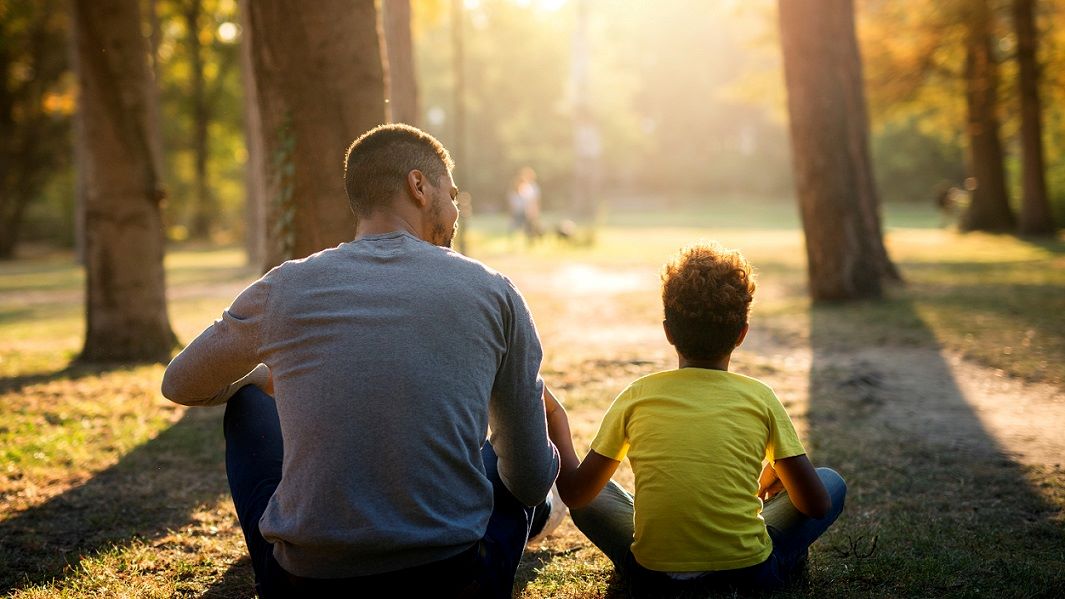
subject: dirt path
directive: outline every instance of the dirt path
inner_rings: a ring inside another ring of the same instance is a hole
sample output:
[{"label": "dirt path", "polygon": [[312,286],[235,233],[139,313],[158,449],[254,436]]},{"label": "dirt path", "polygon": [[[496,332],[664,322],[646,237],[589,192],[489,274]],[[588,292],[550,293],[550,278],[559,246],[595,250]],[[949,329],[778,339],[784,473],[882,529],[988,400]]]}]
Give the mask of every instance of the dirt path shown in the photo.
[{"label": "dirt path", "polygon": [[[875,426],[907,431],[943,448],[977,456],[1002,455],[1022,464],[1060,468],[1065,459],[1065,438],[1059,428],[1065,420],[1065,393],[1056,385],[1028,382],[1010,377],[999,371],[966,361],[951,352],[933,347],[870,347],[852,351],[811,349],[809,342],[756,327],[734,361],[742,371],[762,379],[773,386],[803,429],[806,413],[818,411],[818,397],[811,398],[811,388],[821,391],[823,385],[838,393]],[[674,357],[661,332],[656,273],[650,269],[611,270],[588,264],[569,264],[549,273],[520,273],[517,283],[528,293],[547,349],[546,369],[575,386],[601,387],[604,393],[615,393],[636,376],[674,365]],[[758,293],[771,296],[782,292],[763,282]],[[553,358],[551,348],[565,348],[566,361]],[[578,414],[590,423],[596,421],[598,414]]]}]

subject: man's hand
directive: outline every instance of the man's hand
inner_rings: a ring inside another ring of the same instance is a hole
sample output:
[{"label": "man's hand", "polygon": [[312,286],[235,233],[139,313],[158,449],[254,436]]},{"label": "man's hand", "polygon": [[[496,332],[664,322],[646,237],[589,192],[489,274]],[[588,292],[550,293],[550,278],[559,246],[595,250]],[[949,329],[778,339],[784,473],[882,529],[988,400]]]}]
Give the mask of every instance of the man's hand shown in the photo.
[{"label": "man's hand", "polygon": [[782,491],[784,487],[771,463],[767,462],[760,475],[757,496],[765,502]]},{"label": "man's hand", "polygon": [[249,375],[249,382],[257,386],[265,393],[273,397],[274,395],[274,389],[272,373],[267,365],[260,363]]},{"label": "man's hand", "polygon": [[274,385],[272,375],[272,373],[269,373],[266,380],[265,384],[261,387],[264,392],[272,397],[275,395],[274,390]]}]

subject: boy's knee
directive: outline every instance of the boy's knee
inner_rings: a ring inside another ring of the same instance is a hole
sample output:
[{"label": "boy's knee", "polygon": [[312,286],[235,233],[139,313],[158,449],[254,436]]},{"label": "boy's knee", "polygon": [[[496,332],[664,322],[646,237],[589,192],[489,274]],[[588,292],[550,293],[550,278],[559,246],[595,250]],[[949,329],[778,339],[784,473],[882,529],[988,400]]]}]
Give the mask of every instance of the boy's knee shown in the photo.
[{"label": "boy's knee", "polygon": [[832,501],[833,511],[841,511],[847,494],[847,486],[846,482],[840,474],[831,468],[823,467],[818,467],[816,471]]}]

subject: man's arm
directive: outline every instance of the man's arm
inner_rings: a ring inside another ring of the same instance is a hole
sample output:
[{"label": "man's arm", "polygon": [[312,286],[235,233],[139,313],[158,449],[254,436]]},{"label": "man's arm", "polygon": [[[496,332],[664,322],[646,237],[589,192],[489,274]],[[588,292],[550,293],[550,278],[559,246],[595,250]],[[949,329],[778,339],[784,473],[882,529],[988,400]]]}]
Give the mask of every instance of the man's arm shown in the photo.
[{"label": "man's arm", "polygon": [[564,409],[547,386],[543,389],[549,436],[559,450],[560,470],[556,483],[560,495],[564,503],[571,508],[583,507],[592,501],[606,485],[620,464],[619,461],[608,458],[590,450],[582,463],[574,450],[567,414]]},{"label": "man's arm", "polygon": [[558,452],[548,438],[543,401],[543,382],[539,375],[542,358],[542,350],[534,324],[523,297],[509,281],[504,279],[507,285],[505,290],[507,305],[503,315],[506,352],[497,371],[489,406],[489,424],[492,430],[492,444],[499,459],[499,475],[508,490],[520,501],[529,506],[538,504],[545,498],[558,473]]},{"label": "man's arm", "polygon": [[162,395],[177,403],[193,406],[217,405],[225,402],[244,385],[255,384],[265,389],[270,385],[270,371],[264,364],[260,364],[259,351],[264,320],[265,305],[269,298],[270,282],[269,275],[246,288],[223,313],[221,318],[213,323],[172,360],[165,372],[162,383]]}]

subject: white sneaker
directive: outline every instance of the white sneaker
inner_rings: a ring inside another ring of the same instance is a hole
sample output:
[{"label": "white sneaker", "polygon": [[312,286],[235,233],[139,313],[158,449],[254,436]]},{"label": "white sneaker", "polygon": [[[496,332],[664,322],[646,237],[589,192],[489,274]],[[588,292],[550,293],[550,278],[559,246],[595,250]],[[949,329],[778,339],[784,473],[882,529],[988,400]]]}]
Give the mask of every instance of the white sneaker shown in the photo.
[{"label": "white sneaker", "polygon": [[562,522],[565,518],[568,512],[568,508],[563,502],[557,490],[557,486],[553,484],[550,490],[551,504],[551,510],[545,523],[541,531],[527,541],[529,545],[539,543],[546,539]]}]

